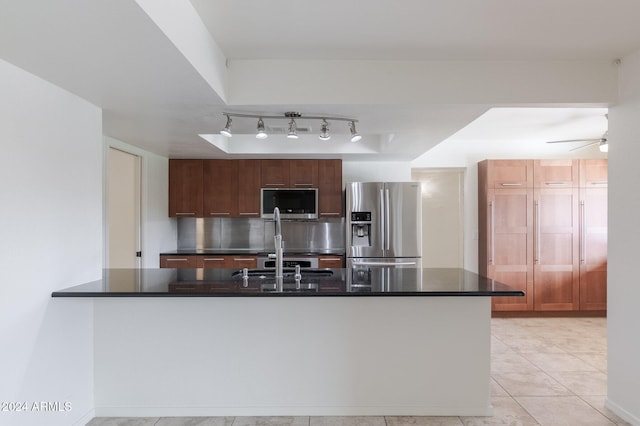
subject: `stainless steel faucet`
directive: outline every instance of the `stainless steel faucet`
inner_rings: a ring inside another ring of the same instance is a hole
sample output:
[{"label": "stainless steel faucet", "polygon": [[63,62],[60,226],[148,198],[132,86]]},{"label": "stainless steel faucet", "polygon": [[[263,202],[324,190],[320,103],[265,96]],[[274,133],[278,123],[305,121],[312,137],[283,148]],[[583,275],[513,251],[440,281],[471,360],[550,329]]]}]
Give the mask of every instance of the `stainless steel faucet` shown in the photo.
[{"label": "stainless steel faucet", "polygon": [[276,291],[283,291],[283,245],[282,238],[281,225],[280,212],[278,207],[274,207],[274,211],[275,231],[274,235],[275,257],[275,273]]}]

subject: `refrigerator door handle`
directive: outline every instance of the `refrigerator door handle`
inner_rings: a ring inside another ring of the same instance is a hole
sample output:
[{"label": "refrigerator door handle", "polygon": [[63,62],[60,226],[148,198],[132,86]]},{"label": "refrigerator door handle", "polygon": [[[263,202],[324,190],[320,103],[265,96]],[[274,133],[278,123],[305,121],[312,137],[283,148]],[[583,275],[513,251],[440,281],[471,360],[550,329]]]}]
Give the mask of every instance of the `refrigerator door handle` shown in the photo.
[{"label": "refrigerator door handle", "polygon": [[383,252],[386,255],[385,251],[387,247],[386,237],[387,233],[387,226],[385,204],[384,189],[380,189],[380,196],[379,200],[380,204],[381,222],[381,228],[382,232],[381,239],[381,244]]},{"label": "refrigerator door handle", "polygon": [[390,225],[389,221],[390,217],[390,211],[389,207],[390,203],[389,196],[389,191],[388,187],[385,191],[385,219],[384,217],[385,225],[385,243],[384,247],[386,251],[390,249]]}]

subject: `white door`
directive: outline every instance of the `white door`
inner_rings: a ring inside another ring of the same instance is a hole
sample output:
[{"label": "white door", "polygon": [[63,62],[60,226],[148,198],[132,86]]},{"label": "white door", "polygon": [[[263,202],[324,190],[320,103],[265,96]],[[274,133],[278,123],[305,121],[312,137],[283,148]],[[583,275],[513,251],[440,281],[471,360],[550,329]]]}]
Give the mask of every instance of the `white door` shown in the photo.
[{"label": "white door", "polygon": [[422,263],[424,268],[464,268],[464,263],[463,255],[464,251],[464,176],[465,170],[457,168],[423,168],[412,170],[412,179],[422,183]]},{"label": "white door", "polygon": [[140,210],[141,164],[140,157],[114,148],[109,148],[108,159],[107,187],[108,199],[108,251],[107,268],[140,268],[140,257],[136,256],[140,249]]}]

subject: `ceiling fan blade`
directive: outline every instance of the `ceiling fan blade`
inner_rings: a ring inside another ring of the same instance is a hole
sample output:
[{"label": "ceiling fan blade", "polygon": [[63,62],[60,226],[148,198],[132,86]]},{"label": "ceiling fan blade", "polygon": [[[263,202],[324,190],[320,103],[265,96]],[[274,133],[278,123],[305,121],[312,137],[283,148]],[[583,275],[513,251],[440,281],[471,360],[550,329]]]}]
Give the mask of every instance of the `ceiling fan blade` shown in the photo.
[{"label": "ceiling fan blade", "polygon": [[601,140],[599,139],[585,145],[582,145],[571,149],[568,151],[572,151],[588,147],[589,146],[591,146],[601,142]]},{"label": "ceiling fan blade", "polygon": [[566,140],[548,141],[545,143],[558,143],[577,142],[589,142],[593,143],[601,141],[601,138],[595,139],[580,139]]}]

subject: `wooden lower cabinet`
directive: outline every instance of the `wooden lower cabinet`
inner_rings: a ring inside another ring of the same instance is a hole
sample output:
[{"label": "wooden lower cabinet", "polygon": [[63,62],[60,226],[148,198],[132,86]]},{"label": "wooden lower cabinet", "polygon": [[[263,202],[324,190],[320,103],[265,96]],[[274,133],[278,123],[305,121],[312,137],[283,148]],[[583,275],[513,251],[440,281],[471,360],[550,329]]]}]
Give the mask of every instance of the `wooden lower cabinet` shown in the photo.
[{"label": "wooden lower cabinet", "polygon": [[197,268],[198,256],[194,255],[160,255],[160,268]]},{"label": "wooden lower cabinet", "polygon": [[344,256],[318,256],[318,267],[321,268],[339,269],[344,267]]},{"label": "wooden lower cabinet", "polygon": [[253,256],[225,255],[187,255],[183,256],[173,255],[160,255],[160,268],[230,268],[234,269],[245,268],[257,268],[257,258]]}]

